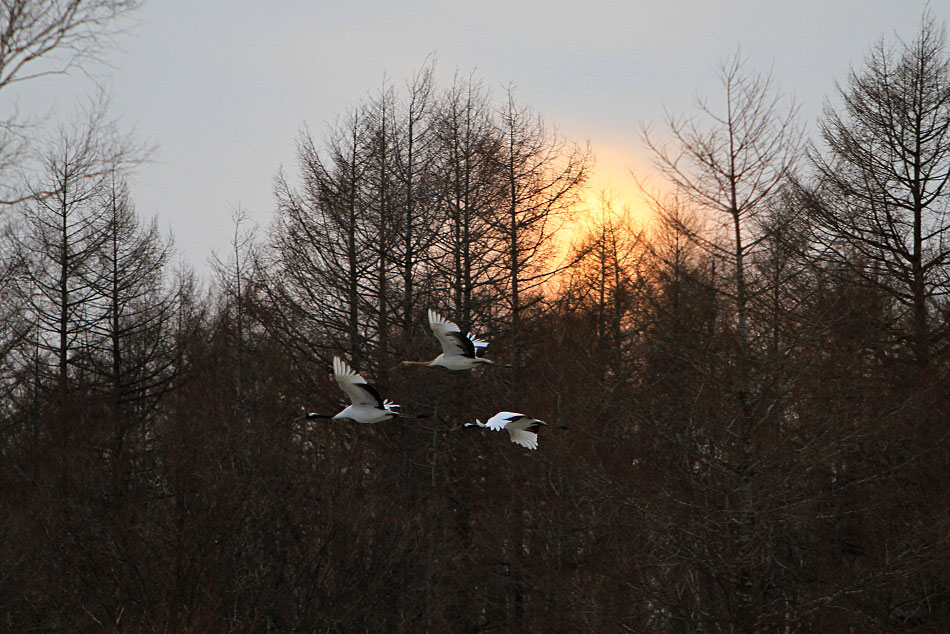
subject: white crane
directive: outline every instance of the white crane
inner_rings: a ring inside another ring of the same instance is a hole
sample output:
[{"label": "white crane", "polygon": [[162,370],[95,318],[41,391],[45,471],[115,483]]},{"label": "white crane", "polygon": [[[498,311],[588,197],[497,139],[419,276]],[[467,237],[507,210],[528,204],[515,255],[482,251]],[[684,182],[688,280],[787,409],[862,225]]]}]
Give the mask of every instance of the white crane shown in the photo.
[{"label": "white crane", "polygon": [[480,365],[490,365],[511,368],[512,366],[495,362],[483,357],[488,345],[486,341],[476,338],[469,333],[463,333],[456,324],[444,318],[434,310],[428,309],[428,323],[434,334],[441,344],[443,352],[431,361],[403,361],[392,369],[404,366],[440,366],[452,370],[468,370]]},{"label": "white crane", "polygon": [[425,418],[425,415],[405,415],[396,411],[400,406],[387,399],[383,399],[375,387],[367,382],[343,360],[336,355],[333,360],[333,369],[334,377],[341,389],[349,395],[351,404],[334,416],[314,413],[309,413],[306,418],[342,419],[347,418],[359,423],[374,424],[394,418]]},{"label": "white crane", "polygon": [[494,431],[499,431],[503,429],[507,429],[512,442],[531,450],[536,450],[538,446],[538,432],[541,426],[548,424],[543,421],[518,413],[504,411],[496,414],[484,424],[477,418],[475,423],[465,423],[462,427],[486,427]]}]

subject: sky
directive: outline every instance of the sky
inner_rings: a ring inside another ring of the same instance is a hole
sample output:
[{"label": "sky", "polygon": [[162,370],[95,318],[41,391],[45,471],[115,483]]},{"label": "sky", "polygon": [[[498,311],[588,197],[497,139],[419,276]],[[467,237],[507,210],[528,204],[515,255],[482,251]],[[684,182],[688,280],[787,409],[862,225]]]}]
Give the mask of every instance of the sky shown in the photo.
[{"label": "sky", "polygon": [[[474,73],[499,94],[510,84],[521,102],[538,111],[560,134],[580,143],[589,142],[597,159],[591,186],[608,188],[637,205],[631,170],[650,178],[650,159],[639,134],[644,124],[660,131],[665,112],[690,113],[698,95],[718,96],[717,66],[740,50],[749,70],[771,72],[779,87],[800,102],[803,120],[811,131],[826,98],[834,99],[835,81],[844,81],[851,67],[859,68],[869,47],[882,37],[913,39],[927,3],[922,0],[836,0],[781,2],[767,0],[479,1],[330,2],[323,0],[233,0],[224,4],[186,0],[148,0],[102,65],[68,77],[45,77],[22,84],[0,104],[65,118],[92,89],[91,77],[107,87],[119,126],[156,147],[152,160],[136,169],[132,189],[138,213],[172,232],[182,259],[204,273],[213,250],[225,254],[233,232],[231,212],[240,206],[264,229],[273,214],[273,181],[280,168],[293,176],[296,164],[295,144],[302,127],[307,124],[316,137],[387,80],[399,87],[433,55],[439,82],[446,86],[456,73]],[[931,3],[931,10],[946,24],[950,11]]]}]

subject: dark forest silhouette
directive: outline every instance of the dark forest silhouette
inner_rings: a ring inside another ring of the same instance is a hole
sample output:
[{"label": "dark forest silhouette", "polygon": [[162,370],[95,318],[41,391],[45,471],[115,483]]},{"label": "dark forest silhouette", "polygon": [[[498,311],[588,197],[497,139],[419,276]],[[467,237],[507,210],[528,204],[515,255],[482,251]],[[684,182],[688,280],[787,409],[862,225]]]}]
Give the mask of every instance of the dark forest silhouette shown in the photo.
[{"label": "dark forest silhouette", "polygon": [[[441,87],[428,66],[407,82],[365,97],[320,139],[302,129],[294,168],[276,177],[274,221],[259,231],[237,210],[231,251],[214,258],[214,287],[203,291],[189,268],[174,265],[171,241],[136,215],[127,176],[145,151],[109,124],[104,105],[95,104],[47,139],[33,138],[13,119],[4,127],[5,231],[0,241],[0,632],[950,632],[950,461],[950,336],[950,190],[950,53],[941,21],[928,13],[911,39],[877,42],[827,102],[814,139],[805,138],[795,104],[738,56],[720,66],[721,92],[643,134],[668,193],[650,195],[656,222],[642,229],[603,200],[566,256],[558,256],[555,234],[580,208],[593,158],[506,91],[499,97],[468,76]],[[306,418],[307,411],[336,412],[346,399],[329,372],[336,355],[419,418],[368,425]],[[512,369],[391,368],[403,359],[430,359],[440,351],[425,319],[428,308],[491,341],[490,357]],[[526,451],[501,434],[461,426],[507,409],[546,420],[537,451]],[[75,48],[88,59],[134,3],[100,1]],[[29,154],[37,167],[17,182],[12,169]]]}]

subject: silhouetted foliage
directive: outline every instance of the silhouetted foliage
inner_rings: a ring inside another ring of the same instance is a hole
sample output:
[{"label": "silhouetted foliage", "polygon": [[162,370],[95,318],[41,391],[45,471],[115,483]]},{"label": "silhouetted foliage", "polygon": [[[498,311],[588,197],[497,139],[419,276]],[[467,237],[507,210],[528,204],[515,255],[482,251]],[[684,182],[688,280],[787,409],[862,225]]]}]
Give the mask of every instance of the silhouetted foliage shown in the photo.
[{"label": "silhouetted foliage", "polygon": [[[950,623],[946,420],[950,400],[943,250],[946,167],[939,141],[923,132],[932,160],[925,188],[873,175],[905,173],[908,126],[880,111],[928,103],[930,130],[939,136],[947,55],[935,20],[926,15],[915,45],[873,49],[868,68],[853,75],[840,117],[830,106],[822,128],[829,151],[795,170],[800,129],[766,77],[746,73],[737,59],[722,68],[725,116],[701,102],[699,117],[671,118],[670,146],[653,143],[674,191],[654,198],[658,214],[643,227],[604,193],[562,259],[552,238],[559,221],[579,211],[588,156],[507,95],[499,107],[474,78],[441,89],[429,65],[399,91],[385,84],[318,141],[305,129],[299,138],[296,173],[277,176],[273,223],[258,235],[236,210],[231,250],[214,261],[215,283],[204,291],[187,268],[171,269],[171,243],[135,215],[126,172],[104,127],[80,126],[61,138],[0,244],[0,632],[119,632],[946,632]],[[490,356],[517,366],[454,372],[425,366],[388,370],[401,355],[420,358],[440,352],[424,318],[429,307],[491,341]],[[418,418],[370,425],[305,417],[307,411],[332,412],[346,401],[327,363],[338,354]],[[461,425],[505,409],[546,420],[536,453],[511,444],[505,434]],[[924,331],[914,326],[914,280],[924,279]],[[921,269],[899,246],[921,226]]]}]

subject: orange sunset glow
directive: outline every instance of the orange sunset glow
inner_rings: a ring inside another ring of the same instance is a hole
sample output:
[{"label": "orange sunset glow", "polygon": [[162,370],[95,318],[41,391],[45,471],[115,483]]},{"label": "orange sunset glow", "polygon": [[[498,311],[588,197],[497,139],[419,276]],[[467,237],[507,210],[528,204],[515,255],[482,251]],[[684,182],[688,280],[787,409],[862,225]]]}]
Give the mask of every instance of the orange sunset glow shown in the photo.
[{"label": "orange sunset glow", "polygon": [[591,225],[600,221],[606,207],[609,213],[620,214],[628,208],[635,223],[644,226],[648,224],[653,213],[638,186],[633,173],[641,174],[644,170],[644,161],[633,154],[614,147],[596,144],[593,148],[595,163],[590,173],[584,193],[576,208],[573,219],[565,224],[559,231],[560,252],[564,254],[577,239],[582,238]]}]

